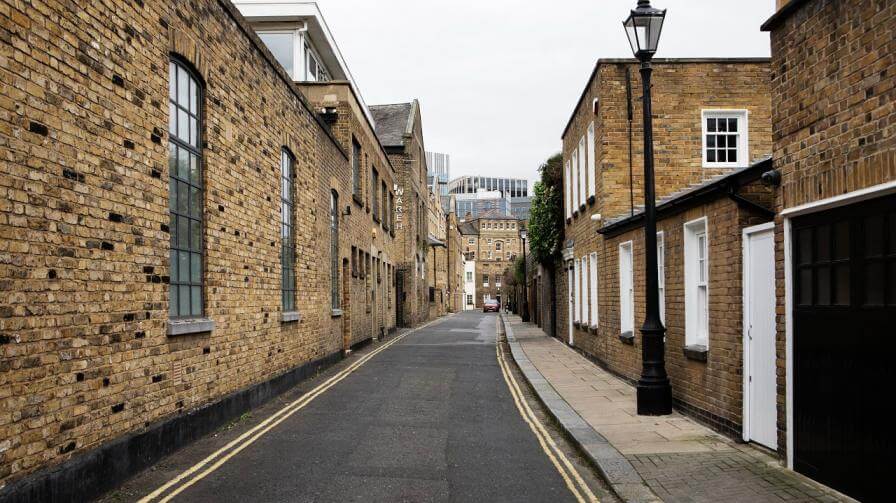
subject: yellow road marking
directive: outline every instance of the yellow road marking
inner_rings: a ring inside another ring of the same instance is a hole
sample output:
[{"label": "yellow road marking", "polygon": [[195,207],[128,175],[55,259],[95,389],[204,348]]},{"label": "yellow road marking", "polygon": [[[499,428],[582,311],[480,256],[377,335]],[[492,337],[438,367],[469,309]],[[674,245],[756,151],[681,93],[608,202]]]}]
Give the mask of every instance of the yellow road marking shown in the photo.
[{"label": "yellow road marking", "polygon": [[[432,321],[398,336],[355,362],[299,398],[286,406],[226,445],[208,456],[151,493],[140,499],[138,503],[150,503],[158,498],[169,489],[199,471],[194,477],[188,480],[160,499],[158,503],[164,503],[169,501],[178,494],[220,467],[231,458],[299,410],[303,408],[315,398],[326,391],[349,375],[362,365],[378,354],[412,333],[431,325],[439,320]],[[201,469],[225,453],[228,453],[205,470]]]},{"label": "yellow road marking", "polygon": [[567,486],[579,502],[595,502],[599,501],[566,456],[555,443],[527,403],[517,382],[504,359],[504,353],[500,342],[496,341],[497,358],[504,378],[510,390],[515,403],[523,418],[535,435],[541,446],[564,480]]}]

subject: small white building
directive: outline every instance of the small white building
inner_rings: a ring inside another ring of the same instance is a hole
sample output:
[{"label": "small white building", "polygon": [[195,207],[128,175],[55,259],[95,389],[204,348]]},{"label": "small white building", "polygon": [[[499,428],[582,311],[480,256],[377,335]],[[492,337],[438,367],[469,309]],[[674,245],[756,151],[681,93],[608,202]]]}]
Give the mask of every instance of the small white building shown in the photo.
[{"label": "small white building", "polygon": [[463,302],[464,310],[475,310],[476,308],[475,302],[476,296],[475,268],[476,262],[475,260],[466,260],[464,264],[464,295]]}]

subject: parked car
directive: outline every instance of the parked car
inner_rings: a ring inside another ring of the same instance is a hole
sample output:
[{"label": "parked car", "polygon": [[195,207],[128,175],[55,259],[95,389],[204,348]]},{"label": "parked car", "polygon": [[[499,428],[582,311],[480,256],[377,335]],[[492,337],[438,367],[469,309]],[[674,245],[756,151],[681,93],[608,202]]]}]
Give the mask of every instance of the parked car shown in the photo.
[{"label": "parked car", "polygon": [[494,299],[486,299],[483,304],[483,312],[493,312],[498,313],[500,309],[500,305],[498,301]]}]

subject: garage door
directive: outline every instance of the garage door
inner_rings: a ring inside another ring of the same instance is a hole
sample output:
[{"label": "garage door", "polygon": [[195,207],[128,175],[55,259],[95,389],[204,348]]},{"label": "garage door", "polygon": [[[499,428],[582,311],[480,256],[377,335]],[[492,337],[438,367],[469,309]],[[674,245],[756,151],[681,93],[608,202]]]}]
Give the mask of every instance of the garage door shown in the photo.
[{"label": "garage door", "polygon": [[893,495],[884,487],[896,448],[893,411],[896,344],[896,195],[874,200],[794,219],[792,229],[794,298],[793,352],[794,372],[794,469],[863,501],[877,501]]}]

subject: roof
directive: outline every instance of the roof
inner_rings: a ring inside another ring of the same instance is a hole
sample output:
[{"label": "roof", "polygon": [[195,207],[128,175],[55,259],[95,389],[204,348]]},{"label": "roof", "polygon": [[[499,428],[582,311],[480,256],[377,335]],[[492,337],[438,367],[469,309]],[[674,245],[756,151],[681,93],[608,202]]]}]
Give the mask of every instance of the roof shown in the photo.
[{"label": "roof", "polygon": [[[733,185],[741,185],[759,179],[763,173],[772,169],[772,161],[771,156],[767,156],[746,167],[737,169],[714,177],[659,199],[656,208],[657,217],[660,218],[702,203],[705,196],[714,196],[720,194]],[[603,221],[603,226],[598,231],[599,233],[614,235],[634,227],[638,227],[642,224],[644,216],[644,206],[636,206],[634,214],[625,214]]]},{"label": "roof", "polygon": [[761,31],[772,31],[779,27],[780,25],[803,5],[811,0],[790,0],[766,21],[760,28]]},{"label": "roof", "polygon": [[459,222],[458,229],[461,235],[478,235],[479,231],[477,226],[473,225],[472,221]]},{"label": "roof", "polygon": [[[727,63],[769,63],[771,58],[765,57],[717,58],[705,57],[707,58],[656,58],[651,61],[653,65],[676,64]],[[565,137],[567,132],[575,118],[578,111],[588,93],[589,88],[596,75],[598,70],[602,65],[615,64],[639,64],[639,60],[632,58],[600,58],[596,62],[580,96],[575,105],[561,135],[561,139]]]},{"label": "roof", "polygon": [[441,240],[429,233],[428,238],[428,245],[434,247],[438,246],[441,247],[447,247],[444,241]]},{"label": "roof", "polygon": [[373,116],[376,127],[376,133],[380,141],[384,147],[403,146],[405,135],[409,135],[413,132],[414,112],[414,102],[405,103],[378,105],[369,106],[369,108]]}]

